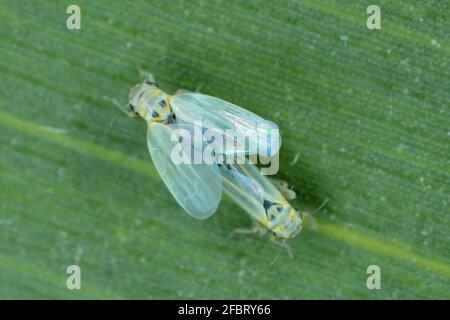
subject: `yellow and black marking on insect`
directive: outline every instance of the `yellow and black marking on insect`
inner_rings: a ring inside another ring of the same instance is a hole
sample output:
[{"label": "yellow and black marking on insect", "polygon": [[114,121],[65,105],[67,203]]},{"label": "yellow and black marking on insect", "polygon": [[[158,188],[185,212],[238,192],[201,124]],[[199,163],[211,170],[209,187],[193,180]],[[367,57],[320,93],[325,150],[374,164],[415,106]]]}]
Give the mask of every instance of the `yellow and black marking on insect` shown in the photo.
[{"label": "yellow and black marking on insect", "polygon": [[[175,131],[182,129],[188,132],[194,132],[199,120],[208,124],[208,129],[224,137],[224,141],[230,141],[235,148],[221,151],[224,157],[237,154],[250,155],[253,150],[246,144],[239,143],[238,137],[250,132],[258,133],[262,130],[278,130],[278,126],[273,122],[266,120],[243,108],[218,98],[200,93],[186,92],[179,91],[173,95],[168,94],[159,88],[151,74],[146,74],[146,80],[130,88],[128,104],[124,105],[119,104],[115,99],[109,99],[131,118],[138,115],[144,119],[148,125],[147,141],[148,149],[155,167],[171,194],[184,210],[192,216],[198,219],[206,219],[215,213],[221,200],[223,185],[221,174],[216,163],[192,163],[186,154],[183,154],[181,163],[174,162],[172,151],[180,148],[184,151],[186,147],[182,138],[174,139]],[[260,139],[258,135],[253,135],[253,141],[258,149],[265,156],[271,157],[278,152],[281,145],[281,139],[278,137],[273,145],[268,143],[267,139]],[[187,147],[195,153],[203,151],[190,146]],[[230,128],[233,134],[229,134]]]},{"label": "yellow and black marking on insect", "polygon": [[[219,166],[219,171],[221,172],[225,191],[231,198],[254,218],[256,222],[268,230],[272,232],[273,237],[281,239],[288,239],[294,237],[300,233],[303,225],[303,221],[300,212],[289,203],[282,194],[271,182],[267,177],[260,174],[259,170],[256,166],[249,164],[232,164],[234,165]],[[255,231],[264,231],[256,228]]]}]

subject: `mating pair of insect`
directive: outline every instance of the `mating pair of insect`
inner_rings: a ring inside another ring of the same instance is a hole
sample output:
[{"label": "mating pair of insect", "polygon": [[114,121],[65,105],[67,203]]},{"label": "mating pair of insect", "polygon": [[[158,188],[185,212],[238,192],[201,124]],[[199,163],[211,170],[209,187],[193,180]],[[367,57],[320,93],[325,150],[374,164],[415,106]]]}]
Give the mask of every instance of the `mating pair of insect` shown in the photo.
[{"label": "mating pair of insect", "polygon": [[[185,163],[174,163],[171,151],[180,146],[181,141],[172,138],[175,129],[184,128],[192,133],[195,120],[200,119],[211,129],[226,137],[229,128],[241,132],[257,131],[262,127],[279,130],[277,125],[245,109],[218,98],[199,93],[183,92],[169,95],[159,88],[151,74],[146,74],[145,80],[131,88],[129,95],[129,103],[124,106],[113,100],[116,105],[130,117],[140,115],[148,124],[147,144],[152,160],[159,174],[172,195],[185,211],[195,218],[204,219],[214,214],[219,206],[223,190],[256,221],[253,231],[272,231],[272,240],[292,238],[301,232],[304,216],[287,202],[295,197],[295,193],[287,187],[287,183],[277,180],[272,180],[261,174],[259,169],[252,164],[203,163],[199,164]],[[222,151],[224,157],[231,157],[237,154],[249,156],[252,152],[247,144],[239,144],[235,140],[233,145],[238,147]],[[277,153],[281,145],[281,138],[268,148],[267,140],[255,137],[258,150],[269,150],[269,158]],[[245,233],[244,228],[237,233]],[[199,152],[194,147],[192,152]]]}]

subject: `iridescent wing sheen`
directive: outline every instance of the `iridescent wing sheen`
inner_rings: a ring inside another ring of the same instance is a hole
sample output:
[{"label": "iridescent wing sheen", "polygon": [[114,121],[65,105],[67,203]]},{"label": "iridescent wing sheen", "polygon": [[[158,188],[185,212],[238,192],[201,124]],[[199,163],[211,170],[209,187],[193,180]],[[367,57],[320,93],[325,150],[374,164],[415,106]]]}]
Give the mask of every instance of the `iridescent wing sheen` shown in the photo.
[{"label": "iridescent wing sheen", "polygon": [[204,219],[209,217],[215,213],[220,203],[222,191],[222,183],[219,171],[217,165],[199,164],[192,164],[191,159],[187,159],[187,155],[183,152],[181,158],[186,162],[177,164],[173,161],[173,154],[174,150],[179,150],[183,147],[175,136],[172,128],[166,125],[158,123],[150,123],[147,137],[148,147],[153,162],[160,176],[172,195],[184,210],[197,219]]},{"label": "iridescent wing sheen", "polygon": [[257,166],[250,164],[240,164],[242,165],[237,165],[242,174],[250,178],[259,184],[264,191],[264,194],[267,200],[278,203],[287,203],[287,201],[277,188],[267,176],[261,174],[260,170]]},{"label": "iridescent wing sheen", "polygon": [[266,220],[266,212],[264,208],[264,190],[258,182],[246,176],[239,171],[238,167],[234,165],[228,166],[220,165],[219,169],[222,176],[223,186],[225,193],[248,213],[261,223]]},{"label": "iridescent wing sheen", "polygon": [[[223,154],[227,155],[234,154],[258,154],[271,157],[278,152],[281,145],[281,140],[277,125],[243,108],[218,98],[198,93],[194,93],[188,92],[172,96],[170,101],[177,118],[189,123],[202,122],[203,127],[219,133],[223,136],[227,147],[223,148]],[[235,136],[242,135],[248,137],[245,142]],[[234,130],[237,135],[231,133],[228,129]]]},{"label": "iridescent wing sheen", "polygon": [[300,232],[302,225],[302,220],[297,210],[292,207],[278,190],[266,176],[260,174],[259,170],[256,166],[248,164],[241,165],[221,166],[220,169],[224,183],[224,189],[231,197],[238,204],[258,221],[271,230],[276,237],[287,239],[292,237]]}]

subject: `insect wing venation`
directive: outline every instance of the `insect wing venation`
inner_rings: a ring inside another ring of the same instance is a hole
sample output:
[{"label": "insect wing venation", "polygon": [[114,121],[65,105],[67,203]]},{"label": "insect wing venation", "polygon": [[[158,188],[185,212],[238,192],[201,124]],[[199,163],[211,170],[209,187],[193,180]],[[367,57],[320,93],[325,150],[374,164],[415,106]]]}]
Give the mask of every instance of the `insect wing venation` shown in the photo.
[{"label": "insect wing venation", "polygon": [[219,171],[216,165],[183,163],[175,164],[172,160],[172,150],[179,146],[179,142],[172,139],[173,130],[169,127],[165,125],[157,123],[151,123],[149,129],[147,139],[149,151],[153,162],[162,179],[173,196],[182,207],[192,216],[199,219],[204,219],[214,214],[218,207],[221,199],[222,189],[222,183]]},{"label": "insect wing venation", "polygon": [[[190,123],[202,121],[205,128],[220,131],[225,139],[233,141],[234,147],[232,150],[225,149],[224,154],[252,154],[257,153],[264,156],[272,156],[278,152],[281,145],[281,139],[278,133],[278,126],[273,122],[266,120],[255,114],[243,108],[218,98],[198,93],[192,93],[188,92],[173,96],[171,100],[171,104],[178,118]],[[253,152],[248,143],[242,144],[237,138],[226,133],[225,129],[231,129],[241,134],[253,133],[255,137],[254,139],[257,143],[257,152]]]},{"label": "insect wing venation", "polygon": [[266,215],[264,207],[264,191],[260,184],[253,179],[246,176],[240,172],[237,165],[231,165],[230,167],[222,166],[219,169],[222,176],[224,190],[233,200],[258,221],[262,222],[266,219]]}]

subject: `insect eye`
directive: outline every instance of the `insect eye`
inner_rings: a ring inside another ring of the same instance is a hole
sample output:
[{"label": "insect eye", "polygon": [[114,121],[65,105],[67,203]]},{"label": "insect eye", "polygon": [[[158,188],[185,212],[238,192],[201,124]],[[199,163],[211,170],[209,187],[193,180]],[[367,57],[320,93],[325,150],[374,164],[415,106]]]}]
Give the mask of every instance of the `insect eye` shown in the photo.
[{"label": "insect eye", "polygon": [[154,111],[152,113],[152,117],[155,118],[159,117],[159,116],[158,112]]},{"label": "insect eye", "polygon": [[159,103],[159,105],[163,108],[167,107],[166,106],[166,101],[165,100],[161,100]]}]

